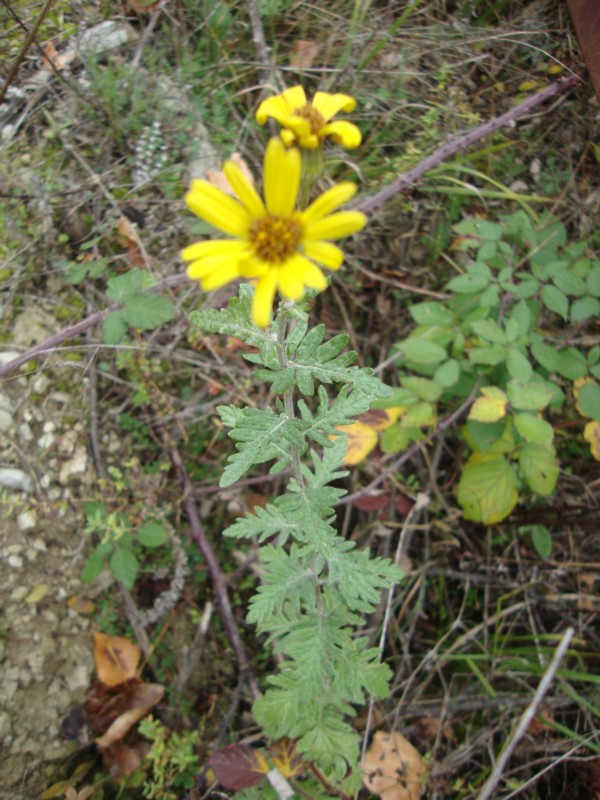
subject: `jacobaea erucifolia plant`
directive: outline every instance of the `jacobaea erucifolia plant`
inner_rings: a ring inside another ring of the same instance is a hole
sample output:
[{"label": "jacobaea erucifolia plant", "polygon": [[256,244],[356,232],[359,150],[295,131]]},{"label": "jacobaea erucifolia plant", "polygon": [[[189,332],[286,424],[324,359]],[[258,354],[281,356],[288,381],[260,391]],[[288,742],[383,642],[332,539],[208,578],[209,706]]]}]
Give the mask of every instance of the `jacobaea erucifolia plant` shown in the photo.
[{"label": "jacobaea erucifolia plant", "polygon": [[[348,721],[358,705],[387,694],[390,669],[380,662],[381,653],[360,630],[380,601],[381,589],[389,589],[401,573],[386,559],[372,557],[336,532],[334,507],[346,490],[331,485],[348,473],[342,469],[346,448],[345,435],[338,429],[390,391],[370,370],[353,365],[357,354],[347,350],[348,335],[327,338],[324,325],[308,326],[307,293],[325,290],[329,281],[325,270],[339,270],[345,257],[335,241],[361,231],[367,220],[363,213],[339,208],[356,194],[353,182],[337,183],[309,202],[317,178],[325,163],[324,148],[329,138],[346,147],[358,147],[361,133],[353,123],[332,119],[340,111],[352,111],[355,101],[347,95],[316,92],[311,104],[299,85],[262,102],[256,116],[261,125],[271,116],[282,126],[281,135],[267,143],[264,160],[262,197],[233,161],[226,162],[223,169],[233,194],[227,194],[204,180],[194,181],[185,199],[191,211],[229,237],[196,242],[183,250],[189,276],[209,292],[239,278],[247,280],[226,309],[192,312],[191,322],[206,332],[235,336],[253,350],[244,357],[256,365],[255,378],[272,384],[275,406],[262,409],[221,406],[218,411],[236,446],[221,477],[221,486],[230,486],[256,464],[271,462],[271,474],[290,468],[291,475],[284,494],[236,521],[224,532],[227,537],[258,538],[262,572],[260,585],[251,601],[247,619],[269,638],[280,658],[278,672],[268,678],[268,689],[254,702],[254,716],[268,738],[294,738],[299,755],[315,764],[328,781],[349,787],[358,785],[359,735]],[[273,317],[272,307],[277,294],[281,297]]]}]

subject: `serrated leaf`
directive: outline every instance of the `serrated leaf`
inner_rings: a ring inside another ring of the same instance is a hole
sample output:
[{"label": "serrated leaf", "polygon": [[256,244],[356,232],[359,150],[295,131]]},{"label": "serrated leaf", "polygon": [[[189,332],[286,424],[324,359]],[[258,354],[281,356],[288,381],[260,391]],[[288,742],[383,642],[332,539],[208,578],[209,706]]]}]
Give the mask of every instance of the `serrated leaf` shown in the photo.
[{"label": "serrated leaf", "polygon": [[525,382],[529,380],[533,372],[532,367],[528,360],[522,352],[515,348],[511,348],[507,351],[506,362],[507,368],[511,378]]},{"label": "serrated leaf", "polygon": [[105,344],[110,345],[118,344],[125,335],[127,331],[127,324],[123,318],[122,311],[114,311],[107,316],[103,322],[103,340]]},{"label": "serrated leaf", "polygon": [[457,498],[467,520],[489,524],[497,523],[508,516],[516,505],[518,498],[516,469],[504,456],[473,454],[463,469],[458,488]]},{"label": "serrated leaf", "polygon": [[146,329],[153,329],[174,318],[175,314],[175,309],[169,297],[155,294],[145,293],[127,299],[125,306],[121,312],[124,320],[133,328]]},{"label": "serrated leaf", "polygon": [[436,409],[432,404],[425,402],[419,402],[407,409],[400,421],[401,426],[407,428],[420,427],[433,425],[436,420]]},{"label": "serrated leaf", "polygon": [[579,388],[577,399],[577,405],[583,415],[600,422],[600,386],[594,382],[587,382]]},{"label": "serrated leaf", "polygon": [[559,467],[553,450],[538,444],[526,443],[521,449],[519,455],[519,467],[525,481],[531,491],[542,496],[548,496],[554,490],[559,473]]},{"label": "serrated leaf", "polygon": [[575,323],[584,321],[590,319],[594,319],[600,315],[600,302],[594,297],[581,297],[573,302],[570,311],[570,320]]},{"label": "serrated leaf", "polygon": [[411,337],[395,344],[393,350],[400,351],[405,358],[424,364],[435,364],[439,363],[447,358],[447,354],[446,349],[434,343],[421,338]]},{"label": "serrated leaf", "polygon": [[132,589],[139,569],[139,563],[133,552],[127,548],[123,547],[117,547],[113,552],[109,560],[110,569],[117,580],[121,581],[128,589]]},{"label": "serrated leaf", "polygon": [[514,420],[515,426],[520,435],[528,442],[546,446],[551,444],[553,440],[554,434],[552,426],[547,422],[541,418],[531,413],[523,412],[516,414]]},{"label": "serrated leaf", "polygon": [[437,302],[423,302],[410,306],[409,311],[412,317],[419,325],[445,327],[453,323],[453,316],[449,310],[442,304]]},{"label": "serrated leaf", "polygon": [[103,557],[92,555],[87,561],[80,575],[80,580],[84,583],[90,583],[97,579],[105,565],[106,561]]},{"label": "serrated leaf", "polygon": [[415,396],[422,400],[430,402],[435,402],[441,395],[444,388],[434,380],[412,376],[403,376],[400,380],[401,385]]},{"label": "serrated leaf", "polygon": [[469,359],[472,363],[479,364],[486,364],[492,366],[505,361],[506,357],[506,352],[505,348],[499,345],[487,345],[489,346],[477,347],[473,347],[469,352]]},{"label": "serrated leaf", "polygon": [[158,547],[164,544],[168,541],[168,533],[164,526],[157,519],[146,523],[137,529],[137,540],[142,546],[150,548]]},{"label": "serrated leaf", "polygon": [[550,372],[555,372],[565,378],[572,380],[582,377],[587,374],[587,366],[585,358],[579,351],[572,347],[568,347],[561,350],[558,350],[542,342],[534,342],[531,347],[531,351],[535,358],[544,368]]},{"label": "serrated leaf", "polygon": [[587,292],[586,282],[568,269],[562,268],[552,275],[552,281],[557,288],[565,294],[579,297]]},{"label": "serrated leaf", "polygon": [[481,291],[486,288],[489,282],[489,278],[482,275],[464,274],[452,278],[446,285],[446,290],[452,291],[461,294],[471,294]]},{"label": "serrated leaf", "polygon": [[454,359],[450,359],[436,369],[434,376],[434,381],[444,388],[448,388],[456,384],[460,376],[460,366],[458,361]]},{"label": "serrated leaf", "polygon": [[126,303],[128,299],[132,298],[142,289],[144,282],[144,274],[142,270],[136,269],[132,269],[126,273],[110,278],[107,284],[107,296],[112,302],[121,303]]},{"label": "serrated leaf", "polygon": [[529,331],[531,323],[531,312],[528,304],[523,300],[519,300],[510,311],[509,318],[517,323],[520,335],[525,335]]},{"label": "serrated leaf", "polygon": [[554,395],[554,391],[546,383],[536,380],[525,383],[518,380],[510,380],[507,385],[507,394],[512,407],[517,410],[528,411],[542,410],[550,403]]},{"label": "serrated leaf", "polygon": [[540,296],[545,306],[551,311],[561,316],[564,320],[568,320],[568,310],[569,304],[567,296],[564,293],[554,286],[550,285],[546,285],[541,288]]},{"label": "serrated leaf", "polygon": [[505,393],[497,387],[490,386],[488,387],[482,387],[480,391],[483,396],[476,399],[471,408],[468,415],[468,419],[485,423],[495,422],[505,417],[508,399]]},{"label": "serrated leaf", "polygon": [[484,319],[470,323],[470,326],[476,335],[487,342],[494,344],[504,344],[506,341],[506,334],[494,320],[490,319]]},{"label": "serrated leaf", "polygon": [[[507,426],[506,419],[501,419],[496,422],[490,423],[484,423],[473,420],[468,420],[464,430],[465,439],[468,445],[474,450],[485,453],[496,443],[500,442]],[[506,452],[510,452],[514,446],[514,442],[507,446]]]}]

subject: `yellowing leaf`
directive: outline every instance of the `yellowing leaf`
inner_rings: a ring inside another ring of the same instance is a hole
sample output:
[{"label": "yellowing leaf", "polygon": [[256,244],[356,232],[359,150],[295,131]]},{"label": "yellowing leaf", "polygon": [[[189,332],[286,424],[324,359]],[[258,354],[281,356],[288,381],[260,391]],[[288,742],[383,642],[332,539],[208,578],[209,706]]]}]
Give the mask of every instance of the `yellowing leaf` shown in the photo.
[{"label": "yellowing leaf", "polygon": [[34,604],[39,602],[45,597],[49,590],[49,586],[45,583],[41,583],[36,585],[28,594],[25,598],[24,602],[30,604]]},{"label": "yellowing leaf", "polygon": [[292,778],[302,773],[306,769],[307,765],[298,754],[295,747],[295,743],[292,739],[284,738],[274,743],[271,749],[274,757],[274,764],[285,778]]},{"label": "yellowing leaf", "polygon": [[486,524],[493,524],[499,522],[510,514],[518,500],[516,469],[503,455],[474,453],[468,461],[463,470],[458,487],[457,499],[463,510],[465,519]]},{"label": "yellowing leaf", "polygon": [[595,460],[600,461],[600,424],[594,420],[586,424],[584,431],[584,438],[590,445],[591,452]]},{"label": "yellowing leaf", "polygon": [[576,407],[579,413],[583,416],[588,416],[582,409],[578,402],[580,393],[583,386],[587,384],[596,384],[593,378],[588,376],[576,379],[573,384],[573,394],[576,401]]},{"label": "yellowing leaf", "polygon": [[95,662],[99,680],[107,686],[112,687],[131,679],[135,676],[141,654],[139,648],[132,642],[124,637],[112,637],[93,630],[95,645]]},{"label": "yellowing leaf", "polygon": [[374,449],[377,444],[378,438],[376,430],[362,422],[358,421],[350,425],[338,426],[336,429],[346,434],[347,438],[347,450],[344,462],[347,465],[355,465],[359,463]]},{"label": "yellowing leaf", "polygon": [[374,736],[373,741],[361,764],[364,785],[373,793],[385,800],[418,800],[428,771],[427,766],[418,752],[410,742],[399,733],[389,734],[379,730]]},{"label": "yellowing leaf", "polygon": [[469,413],[468,418],[480,422],[489,423],[498,421],[505,416],[508,402],[508,399],[505,393],[497,387],[484,387],[480,390],[483,396],[476,399]]}]

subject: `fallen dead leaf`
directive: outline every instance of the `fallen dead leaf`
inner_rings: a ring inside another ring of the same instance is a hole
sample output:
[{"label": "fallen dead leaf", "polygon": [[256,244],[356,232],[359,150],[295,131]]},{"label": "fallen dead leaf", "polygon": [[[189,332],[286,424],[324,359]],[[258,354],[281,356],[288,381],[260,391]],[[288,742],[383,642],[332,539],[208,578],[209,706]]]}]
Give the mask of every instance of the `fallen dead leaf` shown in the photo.
[{"label": "fallen dead leaf", "polygon": [[[223,171],[209,170],[206,174],[206,180],[210,183],[218,188],[225,193],[231,196],[236,197],[235,193],[231,187]],[[229,160],[236,164],[239,168],[244,176],[251,185],[254,185],[254,178],[247,164],[239,152],[234,152],[231,156]]]},{"label": "fallen dead leaf", "polygon": [[409,741],[399,733],[387,733],[380,731],[374,734],[373,740],[362,762],[363,784],[372,792],[380,796],[383,800],[418,800],[426,776],[429,770],[419,753]]},{"label": "fallen dead leaf", "polygon": [[74,48],[59,54],[53,42],[51,41],[44,46],[43,51],[42,61],[44,68],[50,71],[63,71],[76,57],[78,51]]},{"label": "fallen dead leaf", "polygon": [[132,642],[124,637],[112,637],[93,630],[95,645],[95,662],[99,680],[106,686],[111,687],[116,686],[135,677],[137,668],[141,655],[139,648]]},{"label": "fallen dead leaf", "polygon": [[297,69],[308,69],[312,67],[319,53],[319,46],[315,41],[298,39],[294,42],[291,49],[290,62],[290,67]]},{"label": "fallen dead leaf", "polygon": [[104,734],[96,739],[96,743],[99,747],[106,748],[111,746],[122,740],[133,726],[151,710],[164,696],[165,688],[158,684],[139,684],[132,689],[127,699],[126,708],[112,723]]}]

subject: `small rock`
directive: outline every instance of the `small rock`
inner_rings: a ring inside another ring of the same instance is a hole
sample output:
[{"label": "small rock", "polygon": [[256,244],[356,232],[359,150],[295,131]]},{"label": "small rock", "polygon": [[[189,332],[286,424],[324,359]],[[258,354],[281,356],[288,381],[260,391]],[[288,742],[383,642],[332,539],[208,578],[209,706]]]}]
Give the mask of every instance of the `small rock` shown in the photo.
[{"label": "small rock", "polygon": [[79,689],[87,689],[90,684],[90,671],[86,665],[80,664],[73,669],[70,674],[65,677],[66,684],[69,691],[74,692]]},{"label": "small rock", "polygon": [[139,37],[133,27],[127,23],[113,20],[107,20],[91,27],[83,33],[77,47],[79,56],[82,57],[101,53],[105,51],[117,48],[137,40]]},{"label": "small rock", "polygon": [[45,422],[44,421],[43,428],[44,429],[42,429],[44,433],[51,433],[55,431],[56,429],[56,425],[53,421],[49,420]]},{"label": "small rock", "polygon": [[7,558],[7,562],[8,566],[14,569],[21,569],[23,565],[23,559],[21,556],[12,554]]},{"label": "small rock", "polygon": [[0,433],[6,432],[12,427],[13,423],[13,419],[11,415],[6,409],[0,408]]},{"label": "small rock", "polygon": [[24,423],[19,426],[18,431],[20,438],[25,442],[29,442],[33,440],[33,433],[31,427],[28,423]]},{"label": "small rock", "polygon": [[37,517],[35,511],[29,510],[18,515],[17,520],[17,525],[21,531],[26,531],[31,530],[36,527],[37,521]]},{"label": "small rock", "polygon": [[39,552],[47,552],[47,548],[46,544],[43,539],[38,537],[31,542],[31,547]]},{"label": "small rock", "polygon": [[22,601],[28,593],[27,587],[19,586],[12,591],[10,595],[10,600],[18,603]]},{"label": "small rock", "polygon": [[45,433],[39,438],[37,443],[40,449],[46,450],[51,447],[55,440],[54,434],[50,433]]},{"label": "small rock", "polygon": [[74,453],[73,457],[64,462],[61,466],[59,476],[59,482],[64,486],[73,477],[81,476],[86,472],[88,456],[86,450],[81,447],[77,447]]},{"label": "small rock", "polygon": [[5,351],[0,353],[0,364],[6,364],[15,359],[21,355],[21,353],[17,351]]},{"label": "small rock", "polygon": [[34,392],[39,394],[43,394],[49,386],[50,382],[49,378],[44,374],[40,374],[33,383],[32,387]]},{"label": "small rock", "polygon": [[0,408],[10,412],[12,411],[12,404],[10,398],[4,393],[0,391]]},{"label": "small rock", "polygon": [[1,485],[7,488],[28,493],[32,493],[34,488],[33,482],[29,475],[19,469],[13,468],[0,468],[0,485]]}]

